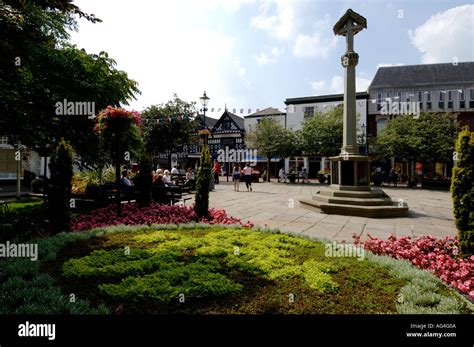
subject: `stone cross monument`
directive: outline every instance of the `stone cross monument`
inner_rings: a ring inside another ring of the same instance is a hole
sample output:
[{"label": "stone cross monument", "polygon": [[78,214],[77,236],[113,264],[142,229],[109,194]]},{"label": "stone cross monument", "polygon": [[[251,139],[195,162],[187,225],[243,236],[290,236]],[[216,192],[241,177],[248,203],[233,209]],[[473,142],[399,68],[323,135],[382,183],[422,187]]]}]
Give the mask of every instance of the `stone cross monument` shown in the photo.
[{"label": "stone cross monument", "polygon": [[336,35],[341,35],[346,37],[346,52],[341,58],[341,62],[344,69],[344,96],[343,145],[339,156],[330,158],[332,161],[332,180],[333,188],[355,190],[370,190],[369,169],[369,157],[359,154],[359,148],[357,144],[356,90],[356,79],[355,68],[358,62],[359,55],[354,51],[354,36],[367,27],[366,19],[360,15],[349,9],[339,20],[334,26],[333,30]]},{"label": "stone cross monument", "polygon": [[346,36],[346,51],[341,58],[341,62],[344,69],[344,86],[343,143],[340,154],[331,158],[331,184],[329,188],[323,188],[310,200],[300,199],[301,206],[331,214],[349,215],[371,217],[397,217],[406,215],[409,207],[402,201],[394,202],[381,189],[372,189],[370,185],[370,160],[368,156],[359,154],[359,148],[357,143],[356,90],[356,77],[355,70],[359,56],[354,50],[354,36],[368,26],[365,18],[349,8],[333,27],[334,35]]}]

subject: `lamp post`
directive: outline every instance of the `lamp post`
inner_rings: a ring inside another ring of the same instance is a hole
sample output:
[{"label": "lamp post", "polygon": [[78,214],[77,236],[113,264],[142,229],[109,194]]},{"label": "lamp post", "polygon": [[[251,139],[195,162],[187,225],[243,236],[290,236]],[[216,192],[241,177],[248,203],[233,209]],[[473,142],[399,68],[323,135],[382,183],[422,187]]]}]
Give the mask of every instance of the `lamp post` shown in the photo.
[{"label": "lamp post", "polygon": [[210,132],[206,125],[205,120],[205,115],[207,110],[207,106],[210,98],[207,96],[205,90],[204,93],[202,97],[200,97],[200,101],[201,101],[203,108],[200,110],[203,111],[203,125],[201,129],[199,130],[199,134],[201,138],[202,143],[207,145],[208,141],[208,137],[210,133]]},{"label": "lamp post", "polygon": [[209,101],[209,97],[207,97],[205,90],[204,93],[202,97],[200,97],[201,103],[203,107],[202,112],[203,110],[203,122],[204,126],[206,126],[205,122],[205,118],[207,109],[207,106]]}]

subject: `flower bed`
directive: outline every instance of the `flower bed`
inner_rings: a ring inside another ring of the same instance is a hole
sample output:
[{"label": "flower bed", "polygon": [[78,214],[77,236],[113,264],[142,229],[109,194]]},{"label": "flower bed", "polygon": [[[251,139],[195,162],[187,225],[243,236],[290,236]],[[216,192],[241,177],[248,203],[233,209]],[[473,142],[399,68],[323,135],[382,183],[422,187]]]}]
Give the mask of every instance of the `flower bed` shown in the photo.
[{"label": "flower bed", "polygon": [[369,239],[364,242],[360,241],[360,237],[354,235],[355,243],[363,244],[365,249],[369,250],[376,255],[388,255],[397,259],[406,259],[416,266],[422,269],[428,269],[449,285],[474,298],[474,281],[472,280],[474,276],[474,256],[467,258],[458,257],[458,251],[457,240],[452,237],[447,237],[444,239],[438,239],[432,236],[423,236],[414,240],[406,236],[398,238],[394,235],[390,236],[388,240],[382,240],[368,235]]},{"label": "flower bed", "polygon": [[[115,206],[111,205],[107,207],[95,210],[87,214],[81,215],[73,219],[71,223],[73,231],[78,231],[113,225],[123,224],[128,225],[139,225],[143,224],[147,225],[156,224],[184,224],[196,221],[196,215],[192,206],[172,205],[166,205],[155,203],[146,208],[141,208],[135,203],[124,205],[121,217],[117,216]],[[245,223],[239,219],[228,216],[224,210],[213,209],[209,209],[209,219],[202,218],[200,222],[211,224],[240,224],[245,227],[252,227],[254,224],[248,221]]]}]

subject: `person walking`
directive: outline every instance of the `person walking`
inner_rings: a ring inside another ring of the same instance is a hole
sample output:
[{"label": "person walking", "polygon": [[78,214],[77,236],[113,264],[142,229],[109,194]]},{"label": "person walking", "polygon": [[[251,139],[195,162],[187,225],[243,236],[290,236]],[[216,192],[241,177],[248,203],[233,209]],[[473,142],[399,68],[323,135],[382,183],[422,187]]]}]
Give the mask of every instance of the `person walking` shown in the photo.
[{"label": "person walking", "polygon": [[235,165],[233,168],[232,176],[234,184],[234,191],[235,191],[239,192],[240,184],[240,180],[241,174],[240,169],[241,171],[240,165]]},{"label": "person walking", "polygon": [[247,189],[247,191],[252,191],[252,169],[249,163],[247,163],[243,170],[244,172],[244,177]]},{"label": "person walking", "polygon": [[213,169],[214,175],[214,182],[215,184],[219,184],[219,176],[221,172],[221,168],[219,162],[216,160],[215,160]]}]

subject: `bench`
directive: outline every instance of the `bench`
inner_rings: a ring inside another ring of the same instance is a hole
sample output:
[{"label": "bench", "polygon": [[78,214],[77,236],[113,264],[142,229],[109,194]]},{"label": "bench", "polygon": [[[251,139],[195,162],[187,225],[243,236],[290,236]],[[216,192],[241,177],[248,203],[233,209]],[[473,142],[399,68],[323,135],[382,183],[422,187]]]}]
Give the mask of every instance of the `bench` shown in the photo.
[{"label": "bench", "polygon": [[190,190],[185,187],[179,186],[156,186],[156,185],[152,187],[152,196],[153,200],[159,203],[174,204],[180,202],[184,204],[188,200],[192,200],[192,195]]}]

